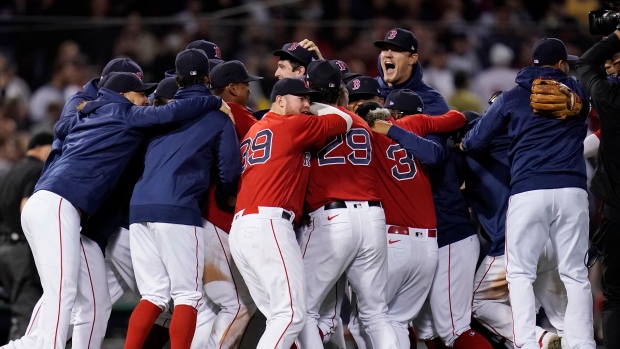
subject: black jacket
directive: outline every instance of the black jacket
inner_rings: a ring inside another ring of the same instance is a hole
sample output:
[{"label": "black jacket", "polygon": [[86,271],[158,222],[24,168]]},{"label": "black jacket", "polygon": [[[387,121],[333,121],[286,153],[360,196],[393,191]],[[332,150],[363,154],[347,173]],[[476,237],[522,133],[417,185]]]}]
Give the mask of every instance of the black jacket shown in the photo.
[{"label": "black jacket", "polygon": [[608,80],[604,71],[599,67],[614,54],[620,51],[620,40],[615,33],[596,44],[583,54],[576,64],[577,75],[587,93],[591,97],[592,105],[599,117],[601,130],[600,144],[597,159],[597,165],[591,185],[591,192],[607,204],[620,209],[620,85],[612,83]]}]

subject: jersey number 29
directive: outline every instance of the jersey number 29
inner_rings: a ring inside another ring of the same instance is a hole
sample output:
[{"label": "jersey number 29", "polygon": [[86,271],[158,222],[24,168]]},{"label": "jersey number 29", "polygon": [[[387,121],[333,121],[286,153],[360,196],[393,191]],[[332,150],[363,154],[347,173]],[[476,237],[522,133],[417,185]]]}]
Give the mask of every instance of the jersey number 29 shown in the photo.
[{"label": "jersey number 29", "polygon": [[[347,160],[354,165],[368,165],[371,161],[371,139],[367,130],[362,128],[355,128],[347,132],[346,136],[340,135],[338,136],[325,146],[318,152],[318,162],[319,166],[338,164],[345,164]],[[352,151],[346,156],[335,156],[329,154],[345,142]]]}]

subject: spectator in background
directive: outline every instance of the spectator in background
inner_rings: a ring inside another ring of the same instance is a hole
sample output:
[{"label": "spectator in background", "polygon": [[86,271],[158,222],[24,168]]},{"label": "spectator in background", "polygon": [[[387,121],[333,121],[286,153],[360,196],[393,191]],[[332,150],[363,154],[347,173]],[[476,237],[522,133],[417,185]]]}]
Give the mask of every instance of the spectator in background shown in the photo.
[{"label": "spectator in background", "polygon": [[29,107],[30,123],[36,123],[46,119],[49,104],[54,103],[59,103],[64,104],[65,101],[63,91],[67,84],[67,80],[65,76],[64,64],[71,64],[69,63],[56,63],[54,66],[51,80],[46,84],[37,89],[33,94],[29,102]]},{"label": "spectator in background", "polygon": [[27,83],[23,79],[16,75],[17,71],[17,67],[12,61],[11,63],[4,54],[0,53],[0,99],[13,98],[20,98],[25,105],[30,97],[31,91]]},{"label": "spectator in background", "polygon": [[149,66],[154,60],[157,53],[158,45],[154,35],[143,26],[141,16],[137,13],[132,13],[127,19],[127,21],[120,35],[116,41],[114,51],[114,56],[126,56],[132,58],[141,66]]},{"label": "spectator in background", "polygon": [[448,33],[449,47],[450,49],[448,53],[448,66],[454,73],[458,71],[465,71],[472,75],[476,75],[481,68],[479,60],[466,32],[461,29],[457,29]]},{"label": "spectator in background", "polygon": [[29,143],[25,159],[9,171],[0,183],[0,216],[2,220],[4,229],[0,232],[0,281],[9,294],[8,304],[11,311],[11,328],[9,336],[10,340],[18,339],[25,334],[33,308],[43,293],[32,254],[21,227],[21,211],[26,202],[33,192],[51,148],[53,137],[51,133],[39,133],[32,137]]},{"label": "spectator in background", "polygon": [[472,90],[480,101],[487,101],[492,94],[498,91],[508,90],[516,86],[515,79],[518,71],[510,67],[514,57],[514,53],[511,48],[501,43],[496,43],[491,47],[490,54],[491,67],[480,72],[472,82]]},{"label": "spectator in background", "polygon": [[438,91],[443,96],[451,96],[454,92],[453,74],[448,65],[448,56],[443,46],[438,46],[432,55],[432,59],[428,62],[428,66],[424,70],[424,74],[423,81]]},{"label": "spectator in background", "polygon": [[474,111],[480,113],[482,108],[481,104],[476,95],[469,91],[469,77],[466,71],[459,71],[454,74],[454,80],[455,92],[447,101],[451,109],[457,110],[462,112],[465,111]]},{"label": "spectator in background", "polygon": [[79,55],[63,64],[63,72],[65,79],[66,85],[63,90],[63,102],[71,96],[79,91],[82,91],[82,86],[89,80],[88,71],[88,60],[86,56],[80,53]]}]

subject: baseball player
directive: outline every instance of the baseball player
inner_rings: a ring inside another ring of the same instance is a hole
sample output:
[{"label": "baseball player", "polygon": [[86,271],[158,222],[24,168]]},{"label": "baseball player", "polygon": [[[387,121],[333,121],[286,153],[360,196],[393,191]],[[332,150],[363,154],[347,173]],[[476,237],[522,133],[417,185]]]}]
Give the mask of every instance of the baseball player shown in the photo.
[{"label": "baseball player", "polygon": [[[539,348],[535,333],[535,299],[533,289],[539,257],[545,246],[542,242],[550,239],[557,256],[558,270],[568,294],[568,304],[566,310],[565,336],[571,348],[595,348],[592,319],[592,295],[583,258],[588,246],[588,204],[586,188],[585,162],[583,156],[583,142],[586,132],[585,118],[589,109],[583,90],[577,81],[568,77],[568,60],[577,58],[568,55],[562,41],[554,38],[544,38],[534,45],[532,52],[533,66],[522,69],[516,79],[518,86],[501,94],[478,123],[466,136],[462,144],[463,151],[473,151],[483,149],[507,127],[511,140],[508,152],[511,168],[511,193],[506,220],[506,270],[513,321],[514,346],[522,348]],[[574,92],[569,95],[573,98],[566,103],[573,111],[580,111],[578,115],[562,120],[553,115],[541,116],[533,114],[530,99],[531,92],[538,91],[535,87],[545,85],[546,81],[533,81],[540,76],[564,83]],[[577,108],[573,108],[580,98],[586,102]]]},{"label": "baseball player", "polygon": [[141,129],[145,127],[190,119],[197,116],[198,112],[189,110],[197,107],[214,109],[221,107],[221,100],[206,98],[192,100],[185,103],[174,103],[160,109],[136,107],[147,102],[145,94],[155,85],[144,84],[132,73],[118,73],[108,79],[100,91],[98,99],[81,105],[77,123],[66,138],[62,156],[43,174],[22,213],[22,225],[33,251],[44,290],[44,305],[40,312],[37,348],[51,348],[64,347],[71,313],[74,303],[79,307],[84,300],[75,297],[79,289],[92,291],[92,285],[85,285],[79,277],[80,255],[81,250],[79,235],[81,219],[95,213],[118,179],[143,137]]},{"label": "baseball player", "polygon": [[[130,248],[137,283],[142,299],[131,315],[125,348],[141,348],[156,318],[167,308],[170,297],[174,302],[174,310],[170,327],[171,345],[176,348],[190,348],[196,327],[198,310],[202,305],[202,279],[204,260],[204,234],[200,212],[209,182],[211,164],[217,157],[221,192],[225,197],[234,194],[240,172],[240,156],[237,150],[238,143],[232,122],[225,113],[204,112],[200,117],[168,132],[151,138],[147,148],[144,174],[135,186],[130,205]],[[177,82],[180,88],[173,100],[191,100],[198,97],[211,95],[206,85],[209,65],[207,56],[200,49],[188,49],[178,54],[176,60]]]},{"label": "baseball player", "polygon": [[[386,179],[381,195],[386,215],[386,228],[388,247],[388,284],[387,288],[388,316],[397,334],[400,348],[410,348],[408,325],[421,309],[429,292],[437,263],[438,250],[436,236],[436,222],[428,173],[424,165],[432,166],[442,162],[440,145],[422,138],[429,133],[441,133],[450,132],[463,126],[465,118],[460,112],[452,111],[443,116],[433,117],[423,115],[423,103],[420,97],[412,91],[404,89],[392,91],[386,101],[390,109],[380,109],[366,113],[365,121],[370,122],[375,135],[373,144],[382,156],[378,157],[381,177]],[[392,123],[373,122],[371,116],[381,112],[388,116],[393,115]],[[359,324],[353,319],[353,326],[348,326],[357,341],[362,341]],[[367,109],[365,105],[360,113]]]},{"label": "baseball player", "polygon": [[[237,348],[244,334],[249,321],[256,311],[256,307],[230,253],[229,234],[232,225],[234,208],[224,202],[216,196],[216,182],[209,187],[208,205],[203,212],[205,235],[205,269],[203,281],[206,296],[220,308],[209,339],[208,348]],[[235,119],[235,129],[240,140],[257,121],[249,110],[245,107],[250,96],[249,82],[263,78],[249,75],[244,65],[239,61],[234,60],[223,63],[215,68],[210,74],[212,91],[214,95],[220,96],[230,107]]]},{"label": "baseball player", "polygon": [[[467,204],[460,191],[460,185],[454,166],[454,160],[448,150],[445,138],[438,135],[429,135],[425,138],[433,141],[441,146],[444,160],[442,165],[429,168],[431,186],[437,221],[437,239],[439,250],[438,263],[427,303],[414,323],[417,335],[431,345],[430,341],[436,340],[437,345],[445,345],[459,349],[482,348],[491,348],[490,343],[470,328],[471,314],[471,294],[466,290],[472,290],[475,270],[480,247],[477,236],[470,222]],[[381,86],[381,94],[385,99],[392,90],[407,88],[418,94],[423,100],[426,115],[442,115],[450,111],[442,96],[422,81],[422,71],[417,54],[418,42],[413,33],[404,29],[396,28],[387,32],[383,41],[375,41],[375,46],[382,50],[379,56],[379,68],[380,76],[376,78]]]},{"label": "baseball player", "polygon": [[[474,290],[472,302],[472,313],[474,318],[495,335],[509,348],[513,348],[512,320],[506,278],[504,245],[506,216],[510,192],[510,169],[508,154],[511,138],[505,129],[501,134],[495,137],[485,151],[465,154],[459,151],[455,157],[464,177],[466,197],[491,243],[487,254],[478,268],[474,281]],[[534,291],[538,304],[542,305],[548,318],[559,334],[563,336],[564,316],[567,301],[566,292],[559,278],[555,253],[551,244],[549,241],[538,261],[537,278],[534,284]],[[536,326],[536,337],[541,348],[555,348],[560,346],[560,336]],[[465,112],[471,125],[478,121],[479,114],[472,112]],[[567,348],[567,341],[561,343]]]},{"label": "baseball player", "polygon": [[[387,279],[385,228],[385,218],[377,185],[377,173],[372,161],[373,157],[372,136],[367,123],[357,115],[351,113],[343,107],[338,108],[344,112],[349,113],[354,123],[347,134],[331,138],[312,158],[310,176],[306,198],[306,208],[312,220],[311,230],[302,246],[304,267],[306,275],[308,309],[306,323],[299,337],[300,348],[316,348],[322,344],[321,331],[317,331],[320,305],[344,272],[358,297],[360,318],[375,346],[382,348],[398,348],[396,337],[387,317],[387,305],[385,299],[385,287]],[[328,61],[320,60],[311,63],[308,67],[307,77],[311,87],[320,91],[325,104],[336,105],[342,76],[338,67]]]},{"label": "baseball player", "polygon": [[279,57],[278,67],[274,75],[277,79],[300,77],[305,75],[308,64],[311,62],[319,59],[319,57],[315,51],[311,51],[302,47],[300,43],[294,42],[292,43],[288,43],[283,46],[281,50],[277,50],[273,52],[273,55]]},{"label": "baseball player", "polygon": [[383,105],[385,100],[381,96],[380,86],[376,79],[366,76],[359,76],[349,81],[346,86],[349,93],[348,110],[352,112],[356,112],[357,108],[364,103],[369,101],[373,101]]},{"label": "baseball player", "polygon": [[352,120],[348,114],[315,116],[303,115],[310,110],[309,96],[317,93],[308,89],[303,80],[285,78],[276,83],[271,94],[272,107],[270,111],[250,129],[240,144],[244,164],[230,238],[231,253],[256,305],[267,318],[267,326],[257,348],[262,349],[268,348],[289,349],[304,325],[306,316],[306,291],[304,269],[300,250],[295,237],[292,223],[301,213],[310,170],[310,154],[307,150],[320,148],[329,137],[346,132],[351,126]]}]

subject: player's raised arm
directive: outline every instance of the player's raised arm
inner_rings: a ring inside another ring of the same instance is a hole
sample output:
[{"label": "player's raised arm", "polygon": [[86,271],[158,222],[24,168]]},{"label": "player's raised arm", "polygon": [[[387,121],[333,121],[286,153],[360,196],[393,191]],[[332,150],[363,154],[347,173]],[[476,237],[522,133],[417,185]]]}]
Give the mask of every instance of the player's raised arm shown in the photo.
[{"label": "player's raised arm", "polygon": [[497,98],[497,99],[486,113],[481,117],[479,122],[466,134],[461,144],[464,151],[480,150],[485,148],[491,141],[495,137],[505,128],[509,121],[509,116],[502,112],[504,102],[505,92]]}]

